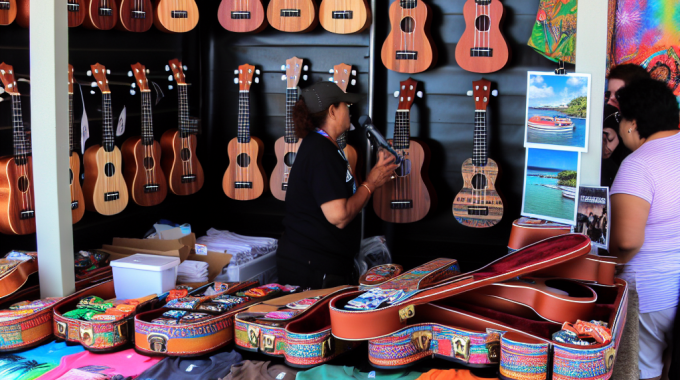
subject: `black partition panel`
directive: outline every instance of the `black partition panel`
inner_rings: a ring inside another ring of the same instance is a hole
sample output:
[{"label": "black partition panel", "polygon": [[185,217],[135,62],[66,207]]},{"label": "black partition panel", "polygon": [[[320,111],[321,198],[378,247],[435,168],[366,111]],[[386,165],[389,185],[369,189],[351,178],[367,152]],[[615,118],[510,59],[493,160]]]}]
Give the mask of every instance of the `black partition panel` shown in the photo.
[{"label": "black partition panel", "polygon": [[[154,29],[145,33],[88,30],[81,27],[69,29],[70,61],[75,67],[77,82],[81,82],[91,135],[85,147],[98,143],[101,137],[101,94],[90,86],[92,79],[86,75],[89,65],[99,61],[111,70],[113,109],[115,121],[124,106],[127,110],[127,127],[124,135],[115,139],[119,148],[129,136],[140,135],[140,95],[130,95],[130,64],[141,62],[151,71],[149,78],[158,84],[164,96],[154,108],[154,127],[157,140],[164,131],[177,126],[177,86],[169,81],[165,66],[170,58],[180,58],[188,67],[190,114],[199,119],[198,156],[205,170],[205,185],[197,195],[181,197],[170,194],[162,205],[144,208],[130,203],[124,212],[107,218],[90,212],[74,228],[75,248],[82,249],[108,244],[113,236],[141,237],[160,217],[189,223],[199,235],[212,227],[252,235],[279,237],[283,231],[284,203],[274,198],[268,190],[259,199],[245,202],[228,199],[222,189],[222,178],[228,165],[227,144],[237,133],[238,93],[234,72],[240,64],[249,63],[261,71],[260,82],[251,88],[251,133],[264,142],[263,165],[268,178],[276,164],[274,142],[284,134],[286,84],[281,78],[286,59],[296,56],[304,59],[309,68],[307,81],[301,81],[300,88],[330,78],[330,68],[339,63],[351,64],[357,72],[357,84],[348,91],[368,94],[370,36],[368,31],[352,35],[331,34],[319,26],[309,33],[284,33],[269,27],[259,34],[239,34],[226,31],[217,20],[218,0],[199,0],[200,22],[195,30],[182,34],[166,34]],[[411,113],[412,136],[426,143],[431,151],[429,174],[438,200],[426,218],[416,223],[400,225],[383,222],[377,218],[370,202],[365,212],[365,236],[386,235],[395,262],[411,267],[436,257],[453,257],[460,261],[464,270],[471,270],[504,254],[512,221],[520,215],[524,159],[523,142],[527,70],[551,71],[557,66],[526,45],[535,21],[539,0],[504,0],[505,18],[502,30],[512,50],[511,62],[499,72],[483,75],[463,71],[455,62],[455,47],[465,28],[462,11],[465,0],[429,0],[432,11],[432,35],[439,54],[438,63],[431,70],[410,76],[420,82],[425,98],[416,100]],[[461,164],[472,155],[474,101],[465,95],[474,81],[483,77],[491,81],[501,95],[491,100],[489,156],[499,163],[502,173],[496,184],[504,198],[505,214],[501,224],[488,229],[474,229],[458,225],[451,212],[454,195],[462,188]],[[380,58],[380,50],[389,30],[388,9],[392,1],[378,0],[374,20],[376,28],[376,48],[374,122],[388,137],[392,137],[397,100],[393,95],[400,81],[410,77],[385,69]],[[29,74],[28,31],[14,24],[0,29],[0,60],[13,64],[20,76]],[[0,103],[0,155],[11,154],[11,109],[8,100]],[[35,235],[22,237],[0,236],[0,253],[13,249],[35,249]],[[364,157],[367,142],[360,131],[350,132],[349,140]],[[79,91],[75,90],[75,130],[80,131],[81,104]],[[364,101],[352,108],[354,118],[368,112],[368,101]],[[24,100],[25,121],[29,124],[30,100],[27,95]],[[19,88],[28,95],[31,87],[24,82]]]}]

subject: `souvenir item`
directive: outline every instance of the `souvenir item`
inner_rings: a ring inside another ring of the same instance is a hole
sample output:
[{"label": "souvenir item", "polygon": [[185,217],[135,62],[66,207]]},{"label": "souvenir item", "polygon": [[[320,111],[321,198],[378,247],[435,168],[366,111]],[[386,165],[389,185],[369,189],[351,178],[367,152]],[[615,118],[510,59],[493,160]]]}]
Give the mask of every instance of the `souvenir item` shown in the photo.
[{"label": "souvenir item", "polygon": [[212,317],[208,314],[204,313],[191,313],[184,316],[180,319],[178,323],[181,324],[190,324],[204,321],[211,318]]},{"label": "souvenir item", "polygon": [[232,366],[243,361],[243,359],[239,353],[234,351],[225,351],[211,356],[199,358],[166,358],[142,373],[136,378],[141,380],[152,379],[193,380],[215,380],[222,379],[229,374]]},{"label": "souvenir item", "polygon": [[198,307],[200,300],[195,297],[185,297],[179,299],[173,300],[167,303],[164,307],[171,309],[192,310]]},{"label": "souvenir item", "polygon": [[[150,357],[137,354],[132,348],[118,352],[102,354],[97,354],[86,351],[70,355],[63,357],[58,367],[55,368],[41,377],[40,380],[60,380],[66,378],[70,378],[66,375],[71,371],[80,371],[91,376],[100,376],[107,380],[125,380],[134,378],[161,360],[161,358]],[[82,379],[89,379],[87,376]]]},{"label": "souvenir item", "polygon": [[115,314],[95,314],[91,319],[91,320],[96,321],[117,321],[122,320],[125,316],[121,314],[113,315]]},{"label": "souvenir item", "polygon": [[[70,181],[72,223],[74,224],[80,221],[84,215],[85,211],[85,202],[80,181],[81,175],[81,162],[79,153],[77,148],[74,144],[73,134],[74,114],[73,100],[74,86],[74,68],[69,63],[68,68],[68,91],[69,113],[69,155]],[[70,0],[68,4],[68,10],[69,28],[74,24],[81,24],[85,16],[85,7],[80,8],[79,4],[76,3],[80,0]],[[93,266],[84,269],[85,272],[99,267],[99,265],[95,267]],[[78,261],[78,256],[80,252],[76,253],[76,264]],[[78,17],[78,13],[82,15],[82,18]],[[107,258],[109,254],[105,254]],[[77,274],[79,269],[76,269]]]},{"label": "souvenir item", "polygon": [[577,335],[579,339],[584,339],[589,338],[594,339],[597,343],[604,344],[610,343],[612,339],[611,332],[607,327],[606,323],[595,321],[587,322],[579,320],[573,324],[566,322],[562,326],[563,331],[569,331]]},{"label": "souvenir item", "polygon": [[485,1],[473,0],[467,0],[463,9],[463,16],[467,27],[456,46],[456,63],[462,68],[467,71],[479,73],[491,73],[502,69],[508,62],[510,55],[509,49],[500,27],[504,14],[503,6],[500,0],[489,0]]},{"label": "souvenir item", "polygon": [[236,305],[247,302],[250,302],[251,298],[243,296],[244,297],[239,297],[228,295],[221,295],[213,299],[213,302],[221,303],[227,305]]},{"label": "souvenir item", "polygon": [[171,310],[164,312],[162,315],[163,317],[176,319],[178,320],[189,313],[188,311],[180,310]]},{"label": "souvenir item", "polygon": [[575,64],[576,33],[577,11],[577,0],[540,0],[538,11],[531,36],[528,42],[528,45],[547,58],[555,62],[562,61]]},{"label": "souvenir item", "polygon": [[294,318],[300,312],[296,311],[288,310],[282,310],[284,311],[280,311],[270,312],[264,315],[263,319],[284,320],[288,320]]},{"label": "souvenir item", "polygon": [[152,320],[151,322],[158,325],[173,326],[177,325],[179,323],[178,319],[173,318],[161,317],[162,318],[157,318]]},{"label": "souvenir item", "polygon": [[22,351],[18,353],[6,353],[0,354],[0,361],[2,368],[0,373],[3,380],[32,380],[40,378],[60,364],[60,362],[64,357],[82,352],[83,348],[79,346],[70,346],[63,342],[57,342],[53,341],[32,349]]},{"label": "souvenir item", "polygon": [[207,303],[203,303],[196,309],[199,311],[207,312],[212,313],[222,313],[230,309],[231,307],[221,303],[213,302],[205,302]]},{"label": "souvenir item", "polygon": [[403,268],[401,265],[393,264],[385,264],[387,265],[382,265],[371,268],[360,278],[359,283],[362,286],[371,286],[383,283],[388,280],[399,275],[403,272]]},{"label": "souvenir item", "polygon": [[391,30],[383,45],[381,53],[382,61],[386,68],[401,73],[420,73],[431,67],[437,60],[437,50],[430,34],[430,29],[432,14],[430,6],[423,0],[399,0],[391,3],[389,11]]},{"label": "souvenir item", "polygon": [[286,307],[290,309],[303,310],[304,310],[310,307],[320,300],[320,297],[317,297],[313,298],[307,298],[297,301],[292,302],[287,304]]},{"label": "souvenir item", "polygon": [[168,296],[166,297],[166,301],[170,302],[171,301],[186,297],[188,294],[188,290],[184,289],[172,289],[174,290],[170,290]]},{"label": "souvenir item", "polygon": [[250,289],[243,294],[246,296],[258,298],[263,297],[275,291],[275,289],[273,289],[260,287],[258,288]]}]

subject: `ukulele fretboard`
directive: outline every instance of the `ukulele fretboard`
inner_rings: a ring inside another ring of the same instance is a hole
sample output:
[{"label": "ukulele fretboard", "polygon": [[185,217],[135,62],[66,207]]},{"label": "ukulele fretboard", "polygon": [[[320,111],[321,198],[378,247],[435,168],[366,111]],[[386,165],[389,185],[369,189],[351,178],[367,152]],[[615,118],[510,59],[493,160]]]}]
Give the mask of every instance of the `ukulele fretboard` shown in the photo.
[{"label": "ukulele fretboard", "polygon": [[295,134],[293,118],[292,115],[293,109],[298,99],[298,92],[297,88],[288,88],[286,92],[286,114],[285,137],[285,143],[297,143],[298,140]]},{"label": "ukulele fretboard", "polygon": [[395,127],[393,143],[393,147],[398,150],[404,149],[408,149],[410,145],[410,110],[397,110],[395,118]]},{"label": "ukulele fretboard", "polygon": [[23,122],[21,101],[19,93],[11,95],[13,118],[13,140],[15,161],[18,165],[22,165],[26,163],[26,156],[30,155],[30,145],[26,136]]},{"label": "ukulele fretboard", "polygon": [[238,126],[238,134],[237,138],[239,143],[250,143],[250,112],[249,108],[250,104],[250,92],[247,90],[242,90],[239,94],[239,103]]},{"label": "ukulele fretboard", "polygon": [[198,130],[197,126],[190,121],[189,114],[188,91],[188,86],[183,83],[178,85],[179,116],[179,129],[181,138],[185,138],[192,134],[196,134]]},{"label": "ukulele fretboard", "polygon": [[103,108],[102,106],[103,122],[103,130],[102,141],[105,151],[110,152],[114,150],[115,142],[115,136],[113,126],[113,122],[111,100],[111,93],[103,93],[102,98]]},{"label": "ukulele fretboard", "polygon": [[487,145],[486,110],[476,110],[475,113],[474,145],[473,152],[473,165],[478,166],[487,166]]},{"label": "ukulele fretboard", "polygon": [[151,91],[145,91],[141,93],[142,103],[141,107],[142,111],[142,141],[143,145],[153,145],[154,138],[153,133],[152,111],[151,100]]}]

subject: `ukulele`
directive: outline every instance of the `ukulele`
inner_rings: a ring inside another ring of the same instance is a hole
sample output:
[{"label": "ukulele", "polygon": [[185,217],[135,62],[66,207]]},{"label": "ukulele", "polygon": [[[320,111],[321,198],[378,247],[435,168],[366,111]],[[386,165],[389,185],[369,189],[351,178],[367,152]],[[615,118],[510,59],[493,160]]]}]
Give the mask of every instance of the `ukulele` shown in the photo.
[{"label": "ukulele", "polygon": [[[346,92],[350,82],[353,86],[356,82],[355,78],[350,81],[350,77],[357,74],[352,68],[352,66],[342,63],[332,68],[333,76],[330,80],[337,84],[343,92]],[[358,177],[357,169],[358,155],[354,147],[353,147],[347,143],[347,132],[344,132],[338,137],[337,141],[339,148],[343,150],[353,173],[358,183],[361,182]]]},{"label": "ukulele", "polygon": [[[75,27],[80,26],[83,22],[87,13],[87,10],[85,6],[80,6],[87,0],[67,0],[67,5],[68,27]],[[18,3],[16,20],[19,25],[25,28],[29,28],[30,24],[30,0],[18,0]],[[0,9],[2,9],[2,2],[0,2]]]},{"label": "ukulele", "polygon": [[17,9],[16,0],[4,0],[0,2],[0,25],[8,25],[12,23],[17,16]]},{"label": "ukulele", "polygon": [[509,48],[500,30],[500,24],[504,14],[503,6],[499,0],[468,0],[464,6],[463,14],[466,24],[466,28],[456,47],[455,53],[456,61],[460,67],[469,72],[482,73],[490,73],[500,70],[507,64],[509,57]]},{"label": "ukulele", "polygon": [[491,93],[490,87],[491,83],[486,79],[473,82],[473,95],[475,99],[475,121],[473,158],[466,160],[462,166],[462,173],[464,181],[463,189],[457,195],[453,203],[453,213],[457,221],[465,226],[476,228],[483,228],[495,226],[503,217],[503,202],[495,188],[495,183],[499,170],[495,161],[488,158],[487,149],[487,129],[486,125],[488,104]]},{"label": "ukulele", "polygon": [[222,0],[218,10],[218,20],[224,29],[229,31],[243,33],[251,32],[256,34],[266,28],[267,22],[263,5],[261,0],[230,0]]},{"label": "ukulele", "polygon": [[318,21],[316,17],[317,6],[314,0],[272,0],[269,4],[267,10],[267,18],[270,25],[276,29],[285,32],[306,32],[310,31],[316,27]]},{"label": "ukulele", "polygon": [[367,0],[322,0],[319,9],[319,20],[323,28],[330,32],[338,34],[349,34],[363,31],[371,24],[371,10]]},{"label": "ukulele", "polygon": [[162,157],[161,166],[168,181],[170,190],[177,195],[192,195],[202,188],[204,181],[204,174],[203,169],[196,155],[197,138],[198,128],[189,118],[188,87],[186,82],[182,64],[178,59],[171,59],[169,65],[177,84],[179,108],[179,124],[178,129],[171,129],[165,132],[161,138]]},{"label": "ukulele", "polygon": [[409,223],[417,221],[425,217],[430,210],[431,200],[430,193],[422,175],[424,165],[426,161],[426,145],[410,139],[410,110],[417,94],[416,90],[418,82],[410,78],[400,83],[399,98],[399,103],[395,118],[394,140],[387,140],[397,152],[404,159],[400,165],[395,171],[396,175],[394,180],[389,181],[375,191],[373,203],[376,214],[384,221],[395,223]]},{"label": "ukulele", "polygon": [[[275,198],[284,201],[288,185],[288,181],[291,169],[301,142],[295,135],[294,125],[292,115],[294,107],[298,99],[298,87],[303,67],[303,60],[296,57],[287,60],[285,65],[286,73],[283,79],[287,81],[286,100],[286,114],[285,135],[277,140],[275,144],[275,151],[277,159],[277,164],[271,175],[270,189]],[[304,65],[304,69],[308,68]]]},{"label": "ukulele", "polygon": [[119,18],[116,25],[116,29],[133,32],[145,32],[149,30],[153,24],[154,19],[153,14],[153,6],[151,0],[120,0],[120,5]]},{"label": "ukulele", "polygon": [[72,214],[72,223],[74,224],[81,220],[85,212],[85,206],[84,197],[80,182],[80,156],[74,148],[73,139],[73,123],[74,119],[73,110],[73,86],[74,82],[73,75],[74,70],[72,65],[69,64],[68,73],[69,116],[69,149],[70,179],[71,206]]},{"label": "ukulele", "polygon": [[89,29],[108,30],[114,28],[119,18],[116,0],[89,0],[87,7],[87,14],[84,20],[83,25],[84,27]]},{"label": "ukulele", "polygon": [[124,161],[124,176],[132,200],[140,206],[153,206],[161,203],[167,195],[167,188],[165,176],[159,165],[161,161],[161,148],[159,143],[154,140],[152,117],[151,92],[146,75],[146,67],[138,63],[131,66],[135,78],[136,84],[140,91],[142,101],[141,105],[142,115],[142,136],[131,137],[126,140],[121,149]]},{"label": "ukulele", "polygon": [[259,74],[259,70],[255,70],[254,66],[247,64],[239,66],[238,72],[239,96],[238,137],[231,140],[228,146],[229,165],[223,177],[223,190],[228,197],[237,200],[252,200],[258,198],[266,186],[266,179],[263,175],[264,171],[261,162],[263,150],[263,144],[261,140],[250,135],[250,89],[253,82],[260,83],[258,78],[253,79],[254,74]]},{"label": "ukulele", "polygon": [[13,156],[7,156],[0,158],[0,211],[0,232],[7,234],[23,235],[32,233],[36,231],[31,149],[31,145],[26,136],[23,123],[20,94],[14,76],[13,66],[2,63],[0,67],[0,78],[6,91],[11,97],[13,117]]},{"label": "ukulele", "polygon": [[124,210],[128,203],[128,193],[126,184],[121,171],[121,152],[115,144],[115,137],[113,123],[111,100],[111,94],[106,76],[107,72],[104,66],[98,63],[91,66],[92,73],[102,94],[102,145],[93,145],[86,150],[84,155],[85,179],[83,185],[83,190],[85,197],[87,210],[97,212],[103,215],[114,215]]},{"label": "ukulele", "polygon": [[158,29],[164,32],[171,32],[180,33],[187,32],[195,28],[199,20],[199,12],[195,0],[157,0],[154,18],[154,23]]},{"label": "ukulele", "polygon": [[418,73],[426,70],[433,65],[436,60],[436,50],[429,33],[431,14],[430,7],[422,0],[396,0],[391,5],[389,14],[391,30],[382,48],[381,56],[384,65],[390,70],[402,73]]}]

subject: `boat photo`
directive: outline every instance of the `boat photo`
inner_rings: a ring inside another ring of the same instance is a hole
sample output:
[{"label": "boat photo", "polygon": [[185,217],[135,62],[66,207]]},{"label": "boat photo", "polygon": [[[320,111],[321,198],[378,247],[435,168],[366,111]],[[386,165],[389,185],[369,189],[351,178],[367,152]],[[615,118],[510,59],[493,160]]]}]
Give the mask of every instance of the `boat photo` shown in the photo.
[{"label": "boat photo", "polygon": [[573,130],[575,126],[570,118],[565,118],[545,116],[534,116],[528,119],[528,127],[532,129],[541,131],[562,132],[568,132]]}]

